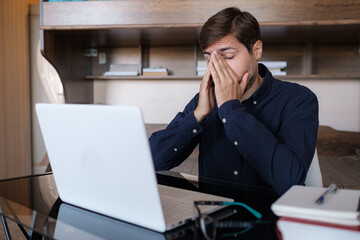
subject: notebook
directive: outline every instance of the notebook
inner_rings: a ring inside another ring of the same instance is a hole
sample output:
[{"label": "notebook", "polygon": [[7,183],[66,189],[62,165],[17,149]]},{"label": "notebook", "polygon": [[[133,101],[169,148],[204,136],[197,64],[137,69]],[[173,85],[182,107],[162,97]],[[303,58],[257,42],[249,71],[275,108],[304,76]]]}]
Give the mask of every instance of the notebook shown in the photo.
[{"label": "notebook", "polygon": [[294,240],[315,239],[338,240],[349,240],[360,239],[360,227],[352,226],[347,226],[314,221],[295,218],[284,217],[280,217],[276,222],[276,226],[280,233],[279,239],[288,240]]},{"label": "notebook", "polygon": [[[80,104],[36,104],[36,110],[41,129],[60,198],[65,202],[99,213],[153,230],[160,232],[164,232],[180,226],[197,217],[196,211],[193,205],[193,201],[198,200],[232,201],[231,199],[166,186],[157,184],[151,152],[140,108],[129,106],[115,106]],[[204,206],[203,211],[209,213],[218,210],[222,206]]]},{"label": "notebook", "polygon": [[316,187],[308,187],[297,185],[293,186],[276,201],[272,204],[271,208],[275,215],[323,222],[351,226],[360,226],[360,190],[339,189],[335,192],[329,193],[322,204],[315,204],[316,200],[326,191],[326,188]]}]

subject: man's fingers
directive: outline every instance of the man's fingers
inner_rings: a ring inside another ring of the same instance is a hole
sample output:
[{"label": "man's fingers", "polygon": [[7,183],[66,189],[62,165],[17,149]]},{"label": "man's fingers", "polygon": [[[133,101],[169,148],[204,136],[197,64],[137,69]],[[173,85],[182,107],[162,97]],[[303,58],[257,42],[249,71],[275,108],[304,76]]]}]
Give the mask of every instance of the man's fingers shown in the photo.
[{"label": "man's fingers", "polygon": [[215,58],[218,64],[219,68],[217,70],[221,79],[221,81],[223,81],[232,77],[231,76],[229,73],[229,68],[230,68],[226,61],[218,54],[217,55],[216,53]]},{"label": "man's fingers", "polygon": [[206,69],[205,73],[203,77],[203,81],[209,81],[211,73],[210,68],[210,62],[209,62],[206,68]]},{"label": "man's fingers", "polygon": [[201,90],[201,89],[209,87],[208,86],[210,81],[211,75],[210,67],[210,63],[209,62],[207,67],[200,86],[200,92]]},{"label": "man's fingers", "polygon": [[243,94],[245,90],[248,83],[249,77],[249,72],[246,72],[243,76],[240,83],[240,88],[242,92]]},{"label": "man's fingers", "polygon": [[206,70],[204,76],[204,77],[209,76],[210,72],[210,62],[211,62],[210,60],[208,64],[207,65]]},{"label": "man's fingers", "polygon": [[219,76],[219,80],[222,82],[226,80],[226,77],[224,73],[223,68],[220,63],[220,59],[219,59],[220,57],[215,51],[212,55],[213,65],[215,69],[218,76]]},{"label": "man's fingers", "polygon": [[219,55],[218,54],[218,59],[217,57],[220,66],[225,76],[225,79],[230,79],[234,81],[238,80],[237,79],[236,75],[235,74],[225,59]]},{"label": "man's fingers", "polygon": [[226,66],[226,69],[230,77],[235,80],[239,80],[238,79],[235,73],[230,66],[225,60],[223,60],[226,64],[227,68]]},{"label": "man's fingers", "polygon": [[211,61],[210,69],[212,78],[215,85],[215,86],[217,85],[219,86],[221,82],[220,78],[218,74],[218,73],[215,68],[214,63],[215,62]]}]

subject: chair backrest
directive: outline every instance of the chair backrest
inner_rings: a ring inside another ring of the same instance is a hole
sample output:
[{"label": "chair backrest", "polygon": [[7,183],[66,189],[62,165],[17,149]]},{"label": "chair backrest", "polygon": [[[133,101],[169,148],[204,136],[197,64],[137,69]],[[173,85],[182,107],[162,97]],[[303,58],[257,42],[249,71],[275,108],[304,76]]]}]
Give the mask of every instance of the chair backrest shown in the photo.
[{"label": "chair backrest", "polygon": [[62,83],[60,78],[55,68],[48,62],[46,58],[42,56],[40,49],[40,40],[38,43],[36,55],[37,55],[37,65],[40,81],[44,90],[47,100],[50,103],[60,104],[65,103],[64,91]]},{"label": "chair backrest", "polygon": [[[65,103],[64,91],[62,83],[59,75],[56,70],[41,53],[40,46],[40,40],[37,44],[36,57],[36,64],[38,72],[41,85],[44,91],[45,96],[48,103],[60,104]],[[40,166],[46,166],[45,172],[51,171],[51,170],[47,154],[45,151],[45,156],[43,156],[41,161]],[[42,154],[42,149],[45,148],[44,143],[42,143],[42,140],[37,140],[34,146],[35,146],[34,152],[40,151],[40,154]],[[38,128],[33,131],[39,131]],[[40,132],[38,134],[42,135]],[[41,146],[39,147],[36,146]]]},{"label": "chair backrest", "polygon": [[313,159],[309,168],[305,182],[305,186],[323,187],[322,176],[319,164],[319,162],[316,147]]}]

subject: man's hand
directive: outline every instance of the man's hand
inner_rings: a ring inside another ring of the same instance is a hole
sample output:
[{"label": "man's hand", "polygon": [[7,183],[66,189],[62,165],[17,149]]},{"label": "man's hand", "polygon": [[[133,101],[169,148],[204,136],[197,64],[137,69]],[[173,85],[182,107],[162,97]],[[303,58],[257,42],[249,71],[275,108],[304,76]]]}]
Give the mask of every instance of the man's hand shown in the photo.
[{"label": "man's hand", "polygon": [[197,107],[194,111],[194,116],[198,123],[202,122],[205,117],[211,112],[215,105],[215,99],[214,88],[213,83],[211,79],[211,72],[210,70],[211,60],[208,64],[207,68],[200,86],[199,97],[199,101]]},{"label": "man's hand", "polygon": [[249,74],[248,72],[245,73],[240,82],[234,72],[228,64],[218,53],[214,52],[211,56],[211,62],[209,63],[212,77],[215,85],[215,93],[217,105],[219,107],[224,103],[230,100],[236,99],[240,100],[244,92],[248,82],[248,78]]}]

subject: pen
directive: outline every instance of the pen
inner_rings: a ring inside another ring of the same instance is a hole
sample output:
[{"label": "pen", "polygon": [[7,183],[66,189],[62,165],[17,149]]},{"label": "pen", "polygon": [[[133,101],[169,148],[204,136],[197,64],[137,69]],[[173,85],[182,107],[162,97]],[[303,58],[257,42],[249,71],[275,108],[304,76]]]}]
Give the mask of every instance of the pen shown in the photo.
[{"label": "pen", "polygon": [[331,184],[323,194],[317,199],[315,203],[320,205],[321,204],[324,202],[325,198],[329,193],[334,192],[338,189],[337,188],[336,184],[332,183],[334,184]]}]

